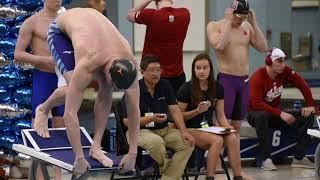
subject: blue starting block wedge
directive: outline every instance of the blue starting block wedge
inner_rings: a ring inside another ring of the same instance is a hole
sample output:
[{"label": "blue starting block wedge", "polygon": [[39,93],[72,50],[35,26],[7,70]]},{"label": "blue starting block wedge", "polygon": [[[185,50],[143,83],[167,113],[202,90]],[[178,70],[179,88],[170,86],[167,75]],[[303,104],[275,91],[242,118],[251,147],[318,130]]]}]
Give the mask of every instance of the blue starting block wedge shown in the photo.
[{"label": "blue starting block wedge", "polygon": [[[74,158],[74,154],[71,146],[68,139],[66,129],[64,128],[50,128],[49,130],[50,138],[43,138],[37,135],[34,129],[26,129],[22,130],[22,136],[24,144],[13,144],[13,150],[18,152],[32,157],[53,165],[60,167],[69,171],[73,171]],[[81,137],[81,141],[85,158],[91,166],[91,170],[117,170],[122,157],[123,156],[117,156],[113,154],[105,152],[106,156],[113,160],[113,167],[105,167],[100,163],[96,160],[90,157],[89,153],[92,141],[92,139],[87,132],[82,126],[80,129]]]}]

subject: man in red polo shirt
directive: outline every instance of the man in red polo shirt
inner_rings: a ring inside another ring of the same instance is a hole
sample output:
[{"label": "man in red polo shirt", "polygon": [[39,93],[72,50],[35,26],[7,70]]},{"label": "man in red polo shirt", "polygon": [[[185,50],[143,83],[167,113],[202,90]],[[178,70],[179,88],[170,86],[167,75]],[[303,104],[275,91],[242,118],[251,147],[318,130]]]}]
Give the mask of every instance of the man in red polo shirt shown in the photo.
[{"label": "man in red polo shirt", "polygon": [[[272,48],[267,56],[265,60],[266,66],[260,68],[254,73],[252,75],[250,79],[250,87],[249,106],[248,121],[251,126],[255,127],[259,142],[259,146],[263,160],[261,168],[265,170],[277,170],[271,159],[271,136],[269,132],[269,127],[277,128],[281,127],[285,128],[291,126],[297,129],[298,138],[293,161],[291,165],[293,167],[308,168],[314,168],[314,165],[305,156],[304,150],[309,145],[311,137],[307,133],[307,129],[311,128],[314,120],[315,106],[311,91],[307,83],[301,76],[286,65],[285,59],[286,57],[283,51],[277,48]],[[298,88],[304,97],[307,106],[300,109],[286,110],[280,109],[281,94],[283,90],[283,86],[288,83],[291,84]]]},{"label": "man in red polo shirt", "polygon": [[156,55],[160,57],[160,61],[163,71],[160,77],[167,79],[170,83],[176,93],[181,85],[186,81],[185,74],[183,68],[183,44],[185,39],[189,24],[190,20],[190,14],[188,9],[184,8],[174,8],[172,5],[174,0],[154,0],[156,5],[157,9],[152,9],[144,8],[153,0],[143,0],[141,4],[129,10],[127,18],[129,21],[138,23],[139,24],[144,24],[147,26],[143,51],[142,58],[147,54],[152,54]]}]

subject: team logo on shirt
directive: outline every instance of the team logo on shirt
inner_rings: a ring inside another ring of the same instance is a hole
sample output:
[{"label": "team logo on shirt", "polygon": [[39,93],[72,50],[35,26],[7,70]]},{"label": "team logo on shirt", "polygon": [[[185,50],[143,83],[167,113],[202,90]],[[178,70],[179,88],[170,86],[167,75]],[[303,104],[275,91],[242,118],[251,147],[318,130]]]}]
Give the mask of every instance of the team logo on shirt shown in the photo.
[{"label": "team logo on shirt", "polygon": [[169,15],[169,22],[171,22],[171,23],[175,21],[175,19],[174,15]]},{"label": "team logo on shirt", "polygon": [[117,74],[118,72],[122,77],[123,75],[122,68],[120,68],[117,70]]},{"label": "team logo on shirt", "polygon": [[265,98],[266,102],[271,102],[276,98],[280,96],[281,96],[282,90],[283,90],[283,86],[277,87],[275,83],[274,86],[271,90],[269,90]]},{"label": "team logo on shirt", "polygon": [[63,54],[71,54],[75,51],[63,51]]}]

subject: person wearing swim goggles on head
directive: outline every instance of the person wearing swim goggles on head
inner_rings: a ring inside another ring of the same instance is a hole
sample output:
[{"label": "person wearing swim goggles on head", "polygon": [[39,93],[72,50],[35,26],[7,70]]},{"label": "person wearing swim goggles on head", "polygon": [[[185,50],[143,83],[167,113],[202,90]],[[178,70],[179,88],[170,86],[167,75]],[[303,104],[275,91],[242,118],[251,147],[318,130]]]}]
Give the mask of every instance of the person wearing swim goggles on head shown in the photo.
[{"label": "person wearing swim goggles on head", "polygon": [[212,21],[207,26],[207,36],[211,46],[214,50],[217,57],[219,68],[219,72],[216,80],[223,86],[224,94],[228,94],[224,99],[224,106],[225,114],[231,126],[237,130],[236,134],[237,142],[236,148],[240,148],[240,139],[239,132],[242,122],[245,118],[247,112],[247,108],[249,93],[249,85],[248,81],[249,69],[249,44],[258,51],[261,52],[268,52],[268,45],[263,33],[258,25],[254,11],[250,9],[248,0],[233,0],[231,6],[226,9],[224,18],[218,21]]},{"label": "person wearing swim goggles on head", "polygon": [[234,14],[236,18],[241,18],[239,19],[246,20],[248,17],[250,12],[249,5],[248,1],[246,0],[237,0],[233,1],[233,2],[231,6],[232,9],[234,9],[233,14]]}]

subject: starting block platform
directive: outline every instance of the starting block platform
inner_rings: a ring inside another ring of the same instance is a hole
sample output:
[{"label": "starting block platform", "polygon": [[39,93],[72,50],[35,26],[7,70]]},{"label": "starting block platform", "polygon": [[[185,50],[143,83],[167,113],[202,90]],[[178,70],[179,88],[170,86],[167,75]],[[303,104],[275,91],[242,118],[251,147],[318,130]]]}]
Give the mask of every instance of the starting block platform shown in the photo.
[{"label": "starting block platform", "polygon": [[[64,128],[49,128],[50,138],[43,138],[37,135],[36,131],[33,129],[23,129],[21,133],[22,134],[23,144],[13,144],[12,149],[20,153],[25,154],[32,157],[40,160],[46,163],[54,165],[62,168],[69,171],[73,171],[74,157],[75,157],[71,146],[68,139],[66,129]],[[113,154],[105,152],[106,156],[113,160],[113,167],[105,167],[100,163],[89,155],[90,148],[92,143],[92,139],[85,129],[86,128],[80,127],[81,138],[81,142],[83,149],[84,156],[91,166],[90,171],[95,170],[105,170],[116,171],[121,160],[122,156],[117,156]]]}]

